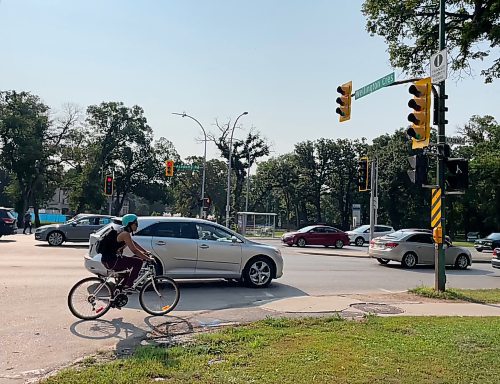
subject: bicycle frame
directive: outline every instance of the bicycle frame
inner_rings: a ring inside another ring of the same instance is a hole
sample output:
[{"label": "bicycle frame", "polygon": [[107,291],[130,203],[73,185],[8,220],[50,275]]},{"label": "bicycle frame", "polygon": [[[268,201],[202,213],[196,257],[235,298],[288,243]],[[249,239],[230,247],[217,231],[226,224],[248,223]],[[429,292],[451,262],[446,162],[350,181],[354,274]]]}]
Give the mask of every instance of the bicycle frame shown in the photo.
[{"label": "bicycle frame", "polygon": [[[154,283],[154,277],[157,275],[153,266],[149,264],[145,264],[140,270],[144,270],[144,273],[138,277],[134,283],[131,288],[137,290],[139,285],[151,278],[152,284],[157,294],[159,294]],[[100,284],[94,292],[94,296],[98,294],[104,285],[114,280],[116,284],[120,280],[124,277],[120,275],[125,272],[129,273],[131,271],[127,268],[126,270],[115,272],[114,271],[104,278],[102,283]],[[110,300],[113,300],[114,296],[113,292]]]}]

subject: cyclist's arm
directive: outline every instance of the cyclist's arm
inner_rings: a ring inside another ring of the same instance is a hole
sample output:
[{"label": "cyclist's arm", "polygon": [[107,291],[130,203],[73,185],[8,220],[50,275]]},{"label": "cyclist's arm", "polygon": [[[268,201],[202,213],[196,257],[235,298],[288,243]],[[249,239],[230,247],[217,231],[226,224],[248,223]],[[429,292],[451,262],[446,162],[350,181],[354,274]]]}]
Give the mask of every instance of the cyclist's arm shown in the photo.
[{"label": "cyclist's arm", "polygon": [[118,241],[124,241],[126,245],[134,255],[144,260],[150,260],[150,258],[147,254],[137,247],[135,242],[131,239],[130,233],[126,232],[123,232],[118,235]]}]

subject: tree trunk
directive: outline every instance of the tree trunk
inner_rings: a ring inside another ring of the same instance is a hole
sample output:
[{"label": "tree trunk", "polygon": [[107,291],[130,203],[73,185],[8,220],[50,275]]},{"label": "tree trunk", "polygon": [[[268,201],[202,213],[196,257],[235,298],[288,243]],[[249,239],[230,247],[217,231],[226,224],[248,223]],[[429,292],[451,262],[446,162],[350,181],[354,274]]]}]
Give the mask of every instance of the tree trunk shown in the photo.
[{"label": "tree trunk", "polygon": [[35,224],[35,228],[41,227],[40,226],[41,222],[40,224],[39,211],[39,205],[37,201],[35,201],[34,204],[34,208]]}]

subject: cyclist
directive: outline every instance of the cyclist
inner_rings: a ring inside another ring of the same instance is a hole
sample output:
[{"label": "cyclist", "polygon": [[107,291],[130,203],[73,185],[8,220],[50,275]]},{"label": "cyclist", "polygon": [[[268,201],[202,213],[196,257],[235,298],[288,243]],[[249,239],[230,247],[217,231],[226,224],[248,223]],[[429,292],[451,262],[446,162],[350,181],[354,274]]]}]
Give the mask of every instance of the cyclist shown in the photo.
[{"label": "cyclist", "polygon": [[[122,291],[131,291],[131,287],[138,276],[144,261],[154,261],[151,254],[134,241],[131,237],[138,227],[138,217],[134,214],[127,214],[122,217],[122,222],[123,230],[117,235],[114,246],[108,247],[109,251],[103,252],[101,260],[104,265],[109,269],[116,271],[122,271],[130,268],[130,273],[125,279],[122,286]],[[134,256],[128,257],[122,254],[125,247],[128,247]]]}]

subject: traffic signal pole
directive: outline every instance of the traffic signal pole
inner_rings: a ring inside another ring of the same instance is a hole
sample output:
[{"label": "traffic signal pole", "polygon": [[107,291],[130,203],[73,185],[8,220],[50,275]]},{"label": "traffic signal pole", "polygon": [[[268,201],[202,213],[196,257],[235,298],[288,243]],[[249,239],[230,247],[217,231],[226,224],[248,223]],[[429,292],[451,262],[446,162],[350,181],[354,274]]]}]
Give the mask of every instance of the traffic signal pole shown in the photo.
[{"label": "traffic signal pole", "polygon": [[370,191],[370,232],[369,241],[373,240],[374,232],[374,227],[377,223],[378,198],[378,190],[377,186],[378,180],[378,159],[373,159],[371,163]]},{"label": "traffic signal pole", "polygon": [[[439,83],[438,125],[438,137],[437,139],[438,149],[443,148],[438,158],[437,173],[437,184],[441,190],[441,223],[443,240],[445,237],[445,203],[444,199],[445,195],[445,165],[444,146],[446,143],[445,130],[446,118],[445,114],[446,110],[445,103],[446,98],[445,91],[445,79]],[[442,243],[437,244],[435,255],[435,290],[440,291],[445,291],[446,278],[445,269],[445,258],[444,239]],[[445,22],[445,0],[440,0],[439,33],[439,47],[440,51],[445,50],[445,31],[446,27]]]}]

